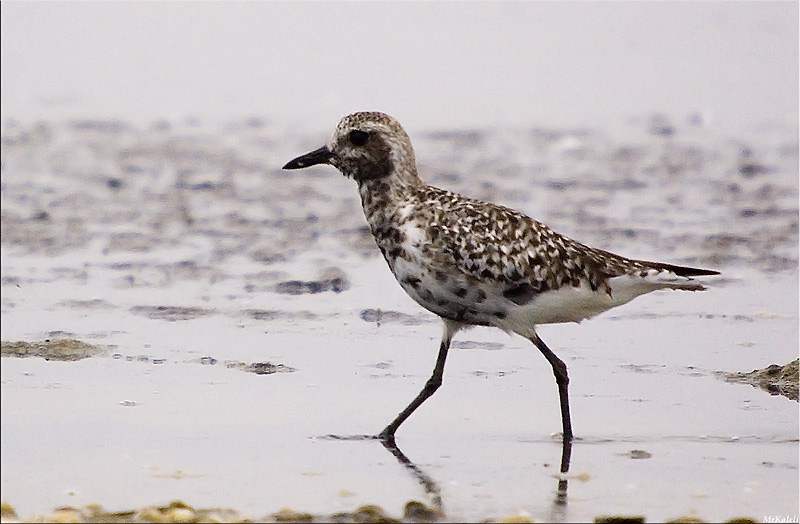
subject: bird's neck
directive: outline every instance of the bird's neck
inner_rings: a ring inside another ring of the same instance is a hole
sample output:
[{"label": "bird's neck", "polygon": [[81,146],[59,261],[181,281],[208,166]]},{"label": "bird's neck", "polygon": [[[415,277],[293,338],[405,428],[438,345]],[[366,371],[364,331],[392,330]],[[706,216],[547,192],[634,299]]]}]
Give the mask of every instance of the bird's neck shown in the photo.
[{"label": "bird's neck", "polygon": [[386,228],[389,223],[398,219],[398,213],[402,214],[402,209],[409,205],[413,206],[419,189],[426,187],[415,171],[403,173],[399,177],[397,172],[389,176],[377,179],[359,180],[358,182],[362,205],[366,219],[374,233],[378,229]]}]

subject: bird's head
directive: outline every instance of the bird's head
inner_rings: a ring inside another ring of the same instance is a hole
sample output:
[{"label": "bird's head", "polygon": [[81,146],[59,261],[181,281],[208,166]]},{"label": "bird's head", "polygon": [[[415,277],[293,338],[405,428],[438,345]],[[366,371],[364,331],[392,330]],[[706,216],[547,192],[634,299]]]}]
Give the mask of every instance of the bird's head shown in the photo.
[{"label": "bird's head", "polygon": [[408,182],[417,179],[415,158],[410,139],[398,122],[388,115],[377,112],[358,112],[345,117],[340,121],[327,145],[292,160],[285,165],[283,169],[299,169],[318,164],[328,164],[337,168],[346,176],[359,181],[379,179],[392,176]]}]

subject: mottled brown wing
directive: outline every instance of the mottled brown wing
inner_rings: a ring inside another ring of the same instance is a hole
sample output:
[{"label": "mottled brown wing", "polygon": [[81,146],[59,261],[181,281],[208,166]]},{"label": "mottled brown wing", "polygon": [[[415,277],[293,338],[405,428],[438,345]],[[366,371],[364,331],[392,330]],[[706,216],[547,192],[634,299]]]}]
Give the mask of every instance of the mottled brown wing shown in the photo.
[{"label": "mottled brown wing", "polygon": [[489,203],[472,200],[441,190],[436,196],[436,203],[443,212],[431,231],[433,241],[443,241],[443,246],[456,266],[464,273],[486,284],[496,283],[507,298],[518,303],[525,303],[535,294],[566,286],[578,286],[582,281],[588,282],[592,289],[603,289],[609,278],[642,269],[642,264],[608,252],[591,248],[557,233],[545,225],[509,208]]}]

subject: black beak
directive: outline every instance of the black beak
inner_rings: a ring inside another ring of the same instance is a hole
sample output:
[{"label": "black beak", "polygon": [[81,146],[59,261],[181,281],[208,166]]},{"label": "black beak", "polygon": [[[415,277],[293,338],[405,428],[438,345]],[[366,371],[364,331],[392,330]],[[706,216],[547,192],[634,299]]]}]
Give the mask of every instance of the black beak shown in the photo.
[{"label": "black beak", "polygon": [[311,166],[319,164],[326,163],[334,156],[327,146],[324,146],[316,150],[298,157],[292,160],[282,167],[288,170],[305,168]]}]

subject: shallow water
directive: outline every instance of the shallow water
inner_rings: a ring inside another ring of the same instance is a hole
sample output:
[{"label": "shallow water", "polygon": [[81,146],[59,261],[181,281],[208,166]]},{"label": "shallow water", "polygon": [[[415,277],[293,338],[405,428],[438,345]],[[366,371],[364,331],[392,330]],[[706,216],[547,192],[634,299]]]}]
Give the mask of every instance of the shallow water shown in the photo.
[{"label": "shallow water", "polygon": [[[433,500],[415,476],[376,441],[337,441],[319,437],[376,433],[417,394],[432,370],[441,330],[438,320],[411,301],[394,281],[366,229],[353,182],[326,168],[291,174],[278,169],[286,161],[323,143],[329,129],[299,135],[255,120],[208,126],[163,122],[141,129],[123,122],[5,124],[2,148],[2,341],[72,338],[102,347],[102,355],[71,362],[11,357],[2,359],[2,498],[22,515],[97,502],[110,509],[126,509],[178,499],[199,507],[228,507],[254,519],[286,507],[324,515],[372,502],[399,516],[408,499]],[[735,138],[704,127],[679,127],[671,134],[633,122],[629,128],[609,130],[436,131],[413,138],[423,178],[434,184],[518,208],[580,241],[634,257],[720,269],[705,293],[657,292],[584,324],[540,327],[541,338],[569,365],[575,442],[566,505],[555,505],[560,427],[556,388],[548,364],[526,340],[479,327],[456,335],[441,389],[398,431],[398,446],[439,491],[446,518],[472,520],[524,514],[536,519],[590,520],[599,515],[640,514],[654,521],[690,515],[706,519],[798,514],[798,403],[750,387],[718,380],[717,371],[749,371],[798,358],[798,130],[763,129]],[[285,366],[278,373],[243,373],[246,365],[272,371],[266,363]]]}]

